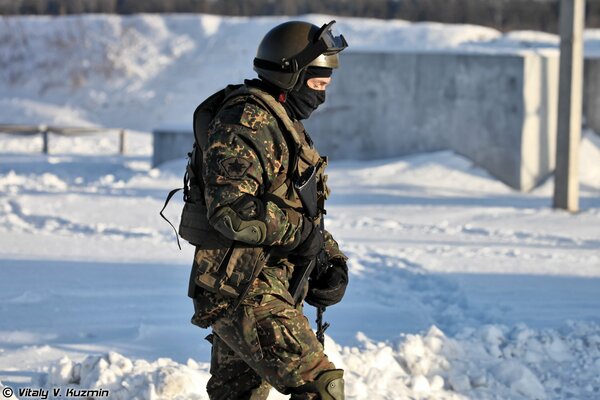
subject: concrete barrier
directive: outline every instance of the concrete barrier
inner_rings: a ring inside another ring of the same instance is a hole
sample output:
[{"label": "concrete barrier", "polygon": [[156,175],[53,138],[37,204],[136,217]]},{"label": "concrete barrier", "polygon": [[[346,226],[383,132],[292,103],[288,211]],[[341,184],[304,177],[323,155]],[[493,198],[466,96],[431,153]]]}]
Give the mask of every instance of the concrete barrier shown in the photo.
[{"label": "concrete barrier", "polygon": [[165,125],[153,130],[153,151],[152,166],[154,167],[165,162],[180,159],[186,159],[187,153],[191,151],[194,141],[194,136],[191,127],[176,125]]},{"label": "concrete barrier", "polygon": [[322,152],[336,159],[370,159],[390,157],[418,152],[451,149],[467,157],[510,186],[522,190],[529,190],[547,176],[553,167],[557,91],[552,81],[558,72],[558,59],[531,54],[523,55],[484,55],[428,52],[420,54],[408,53],[349,53],[342,56],[342,67],[335,74],[326,105],[307,122],[307,126]]},{"label": "concrete barrier", "polygon": [[585,60],[584,91],[584,114],[586,118],[586,125],[600,135],[600,58],[590,58]]},{"label": "concrete barrier", "polygon": [[[531,52],[517,55],[500,54],[422,53],[349,53],[342,53],[342,67],[336,73],[327,95],[328,100],[307,122],[307,128],[316,141],[320,151],[334,159],[371,159],[395,157],[412,153],[450,149],[468,158],[511,187],[524,191],[530,190],[552,173],[554,166],[558,96],[558,55]],[[184,158],[194,138],[189,128],[163,127],[154,131],[154,165],[176,158]],[[585,103],[588,124],[600,133],[600,114],[595,112],[600,105],[600,60],[587,60]]]}]

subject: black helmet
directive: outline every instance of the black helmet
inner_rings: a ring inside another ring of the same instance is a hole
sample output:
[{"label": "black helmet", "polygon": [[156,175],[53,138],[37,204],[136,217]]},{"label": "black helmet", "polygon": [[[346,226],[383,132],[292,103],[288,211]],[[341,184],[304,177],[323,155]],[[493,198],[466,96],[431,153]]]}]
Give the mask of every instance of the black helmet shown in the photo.
[{"label": "black helmet", "polygon": [[276,26],[267,33],[258,46],[257,55],[254,61],[254,70],[265,80],[285,90],[290,90],[295,86],[302,71],[309,66],[332,68],[337,68],[339,64],[338,53],[345,49],[348,45],[343,35],[333,36],[331,28],[335,21],[331,21],[320,28],[308,22],[296,21],[291,21]]}]

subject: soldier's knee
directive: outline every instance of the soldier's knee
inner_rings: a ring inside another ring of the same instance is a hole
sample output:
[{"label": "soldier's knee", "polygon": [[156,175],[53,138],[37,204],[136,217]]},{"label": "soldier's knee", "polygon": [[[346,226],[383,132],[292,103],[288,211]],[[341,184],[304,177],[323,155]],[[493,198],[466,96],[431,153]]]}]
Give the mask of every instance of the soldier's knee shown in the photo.
[{"label": "soldier's knee", "polygon": [[343,369],[335,369],[333,370],[326,370],[320,373],[317,378],[313,382],[309,382],[299,387],[295,388],[292,392],[296,394],[307,393],[314,393],[318,395],[320,400],[345,400],[344,389]]},{"label": "soldier's knee", "polygon": [[315,382],[314,382],[317,390],[316,392],[320,396],[321,400],[344,400],[344,387],[343,370],[339,369],[324,371],[320,374]]}]

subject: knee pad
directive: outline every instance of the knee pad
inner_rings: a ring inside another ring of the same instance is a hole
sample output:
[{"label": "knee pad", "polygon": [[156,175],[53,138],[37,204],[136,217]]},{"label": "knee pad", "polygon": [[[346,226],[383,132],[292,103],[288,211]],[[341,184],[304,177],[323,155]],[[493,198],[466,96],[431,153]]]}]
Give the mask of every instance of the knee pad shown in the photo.
[{"label": "knee pad", "polygon": [[320,374],[315,382],[316,388],[321,400],[344,400],[344,387],[343,370],[339,369],[331,370],[324,371]]},{"label": "knee pad", "polygon": [[333,370],[325,370],[318,375],[317,379],[312,382],[307,383],[293,390],[292,392],[297,394],[302,393],[314,393],[318,394],[320,400],[345,400],[344,389],[343,369],[335,369]]}]

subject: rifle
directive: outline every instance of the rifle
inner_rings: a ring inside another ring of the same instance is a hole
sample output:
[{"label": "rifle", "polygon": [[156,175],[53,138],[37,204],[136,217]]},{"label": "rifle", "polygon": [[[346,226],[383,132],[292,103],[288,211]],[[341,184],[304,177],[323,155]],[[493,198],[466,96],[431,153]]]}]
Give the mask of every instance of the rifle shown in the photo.
[{"label": "rifle", "polygon": [[[324,218],[325,210],[319,210],[317,185],[316,179],[321,160],[317,166],[310,166],[305,172],[299,181],[294,184],[296,191],[309,218],[315,218],[319,215],[319,211],[321,215],[318,228],[324,233]],[[316,279],[329,267],[324,248],[320,253],[306,265],[297,267],[294,271],[290,285],[290,291],[296,305],[300,302],[304,287],[313,273],[316,272]],[[331,325],[328,323],[323,323],[323,314],[325,311],[325,307],[317,307],[317,331],[316,335],[319,342],[324,346],[324,336],[326,329]]]},{"label": "rifle", "polygon": [[[310,218],[315,218],[319,215],[317,189],[317,168],[311,165],[304,173],[302,177],[294,185],[297,193],[306,212],[306,216]],[[313,271],[322,257],[316,257],[303,266],[296,267],[290,283],[289,290],[296,304],[298,304],[302,295],[303,289],[306,283],[309,279]],[[319,226],[314,228],[323,231],[323,212],[320,217]]]}]

